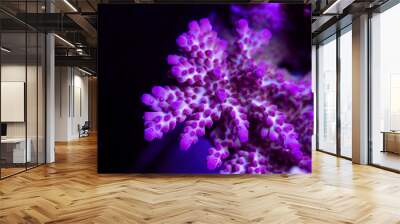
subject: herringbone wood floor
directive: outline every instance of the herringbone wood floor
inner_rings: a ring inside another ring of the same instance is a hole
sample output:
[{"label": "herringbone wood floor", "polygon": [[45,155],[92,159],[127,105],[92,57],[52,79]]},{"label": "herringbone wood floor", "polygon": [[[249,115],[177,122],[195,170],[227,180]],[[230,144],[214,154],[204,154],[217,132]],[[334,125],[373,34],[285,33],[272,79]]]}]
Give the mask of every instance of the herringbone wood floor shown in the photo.
[{"label": "herringbone wood floor", "polygon": [[96,174],[96,139],[92,137],[79,141],[57,145],[57,163],[40,167],[7,179],[0,181],[0,223],[174,223],[337,223],[371,223],[375,224],[400,223],[400,175],[375,168],[366,166],[353,165],[348,161],[317,152],[314,156],[314,171],[312,175],[278,176],[183,176],[105,175]]}]

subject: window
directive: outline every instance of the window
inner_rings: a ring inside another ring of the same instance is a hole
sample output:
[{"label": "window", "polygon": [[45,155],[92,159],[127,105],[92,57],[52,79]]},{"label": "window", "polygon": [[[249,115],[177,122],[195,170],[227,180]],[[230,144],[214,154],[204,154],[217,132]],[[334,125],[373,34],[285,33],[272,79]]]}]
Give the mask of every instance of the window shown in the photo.
[{"label": "window", "polygon": [[352,37],[351,26],[344,30],[342,35],[340,37],[340,154],[345,157],[352,158]]},{"label": "window", "polygon": [[371,122],[370,129],[372,145],[371,152],[371,161],[373,164],[397,170],[400,170],[400,105],[399,101],[400,91],[400,66],[398,54],[400,51],[400,30],[398,23],[400,20],[400,5],[397,5],[379,14],[375,14],[371,19],[371,42],[371,97],[370,102],[371,106],[370,117]]},{"label": "window", "polygon": [[336,67],[336,41],[335,37],[333,37],[325,43],[319,45],[318,52],[318,122],[318,149],[324,151],[332,153],[336,153],[337,144],[336,137],[337,130],[336,117],[336,81],[337,74]]}]

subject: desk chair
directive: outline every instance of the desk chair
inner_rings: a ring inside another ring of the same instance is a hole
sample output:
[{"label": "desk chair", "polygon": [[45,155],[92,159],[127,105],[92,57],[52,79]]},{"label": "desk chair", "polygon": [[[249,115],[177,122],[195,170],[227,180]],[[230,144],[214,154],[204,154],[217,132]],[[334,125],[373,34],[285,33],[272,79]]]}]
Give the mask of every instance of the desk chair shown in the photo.
[{"label": "desk chair", "polygon": [[79,138],[84,137],[85,137],[89,136],[89,132],[90,128],[89,121],[85,121],[84,125],[80,127],[80,125],[78,125]]}]

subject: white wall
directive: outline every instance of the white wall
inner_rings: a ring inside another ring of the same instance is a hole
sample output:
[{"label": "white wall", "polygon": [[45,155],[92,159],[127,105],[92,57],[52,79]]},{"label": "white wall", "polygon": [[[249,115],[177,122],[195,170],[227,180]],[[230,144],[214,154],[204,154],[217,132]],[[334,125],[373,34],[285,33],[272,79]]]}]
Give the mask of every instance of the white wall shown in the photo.
[{"label": "white wall", "polygon": [[[88,77],[86,76],[82,76],[82,73],[79,72],[77,76],[75,72],[74,78],[74,84],[73,82],[74,88],[73,96],[74,102],[73,114],[72,125],[72,135],[74,138],[79,137],[78,129],[77,128],[78,124],[83,125],[87,120],[88,122]],[[74,71],[76,72],[77,70]]]},{"label": "white wall", "polygon": [[55,141],[64,141],[68,140],[69,127],[68,124],[69,111],[68,110],[69,106],[69,102],[68,90],[70,82],[69,68],[65,67],[56,67],[55,70]]},{"label": "white wall", "polygon": [[[39,163],[44,163],[45,137],[45,132],[44,128],[45,124],[44,115],[45,98],[44,93],[44,74],[41,66],[37,67],[31,65],[25,66],[25,64],[11,63],[13,64],[3,64],[1,67],[1,82],[24,82],[26,85],[26,108],[25,103],[22,109],[24,114],[26,111],[27,120],[22,122],[7,122],[7,138],[24,138],[26,134],[28,139],[30,139],[32,155],[32,161],[36,163],[36,158],[39,158]],[[1,108],[1,110],[7,110],[7,108]],[[36,156],[38,152],[40,156]],[[3,95],[2,97],[8,97]]]},{"label": "white wall", "polygon": [[84,76],[84,73],[80,72],[78,69],[70,67],[56,67],[55,99],[55,140],[58,141],[67,141],[79,138],[78,125],[83,125],[85,121],[88,121],[88,77]]},{"label": "white wall", "polygon": [[[14,64],[9,64],[7,65],[2,65],[1,68],[1,80],[4,81],[18,81],[25,82],[26,68],[24,63],[24,65]],[[25,135],[25,123],[23,122],[13,122],[11,123],[7,123],[7,137],[24,137]],[[32,69],[28,67],[28,71]],[[1,108],[2,110],[6,108]]]},{"label": "white wall", "polygon": [[[36,76],[36,66],[29,66],[25,67],[25,64],[21,65],[22,64],[6,64],[1,66],[1,81],[6,82],[12,82],[14,81],[27,83],[25,79],[27,74],[28,81],[30,86],[32,85],[36,86],[36,80],[34,80],[33,76],[37,77]],[[36,113],[31,113],[31,111],[36,110],[36,88],[27,88],[27,102],[29,107],[27,113],[28,123],[29,121],[28,128],[32,126],[35,131],[36,129],[36,121],[37,117]],[[7,133],[8,137],[25,137],[25,122],[7,122]],[[28,137],[30,137],[29,134],[29,129],[28,132]],[[32,105],[31,102],[35,102]],[[32,121],[35,124],[31,124]],[[3,110],[7,108],[2,108]]]}]

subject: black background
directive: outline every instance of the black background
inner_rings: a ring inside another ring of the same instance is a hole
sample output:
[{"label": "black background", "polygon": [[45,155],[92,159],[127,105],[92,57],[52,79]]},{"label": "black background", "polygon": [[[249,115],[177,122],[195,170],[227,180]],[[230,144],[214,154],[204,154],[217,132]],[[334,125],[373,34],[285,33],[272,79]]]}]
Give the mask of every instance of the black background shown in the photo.
[{"label": "black background", "polygon": [[[143,113],[147,108],[142,105],[140,98],[144,92],[150,92],[152,86],[174,84],[174,80],[168,77],[168,66],[166,60],[168,54],[177,53],[176,39],[182,32],[186,31],[188,22],[209,16],[211,12],[215,11],[219,17],[225,19],[229,24],[229,5],[157,5],[147,4],[145,5],[99,5],[98,26],[98,143],[98,169],[99,173],[128,172],[143,172],[142,170],[138,170],[136,164],[140,163],[140,155],[149,144],[143,140]],[[289,47],[293,45],[293,57],[301,58],[305,62],[294,64],[281,62],[287,69],[304,72],[310,70],[311,38],[311,21],[305,21],[301,9],[288,15],[295,21],[287,35],[292,38]],[[178,133],[169,134],[178,137]],[[302,45],[302,49],[297,48]]]}]

